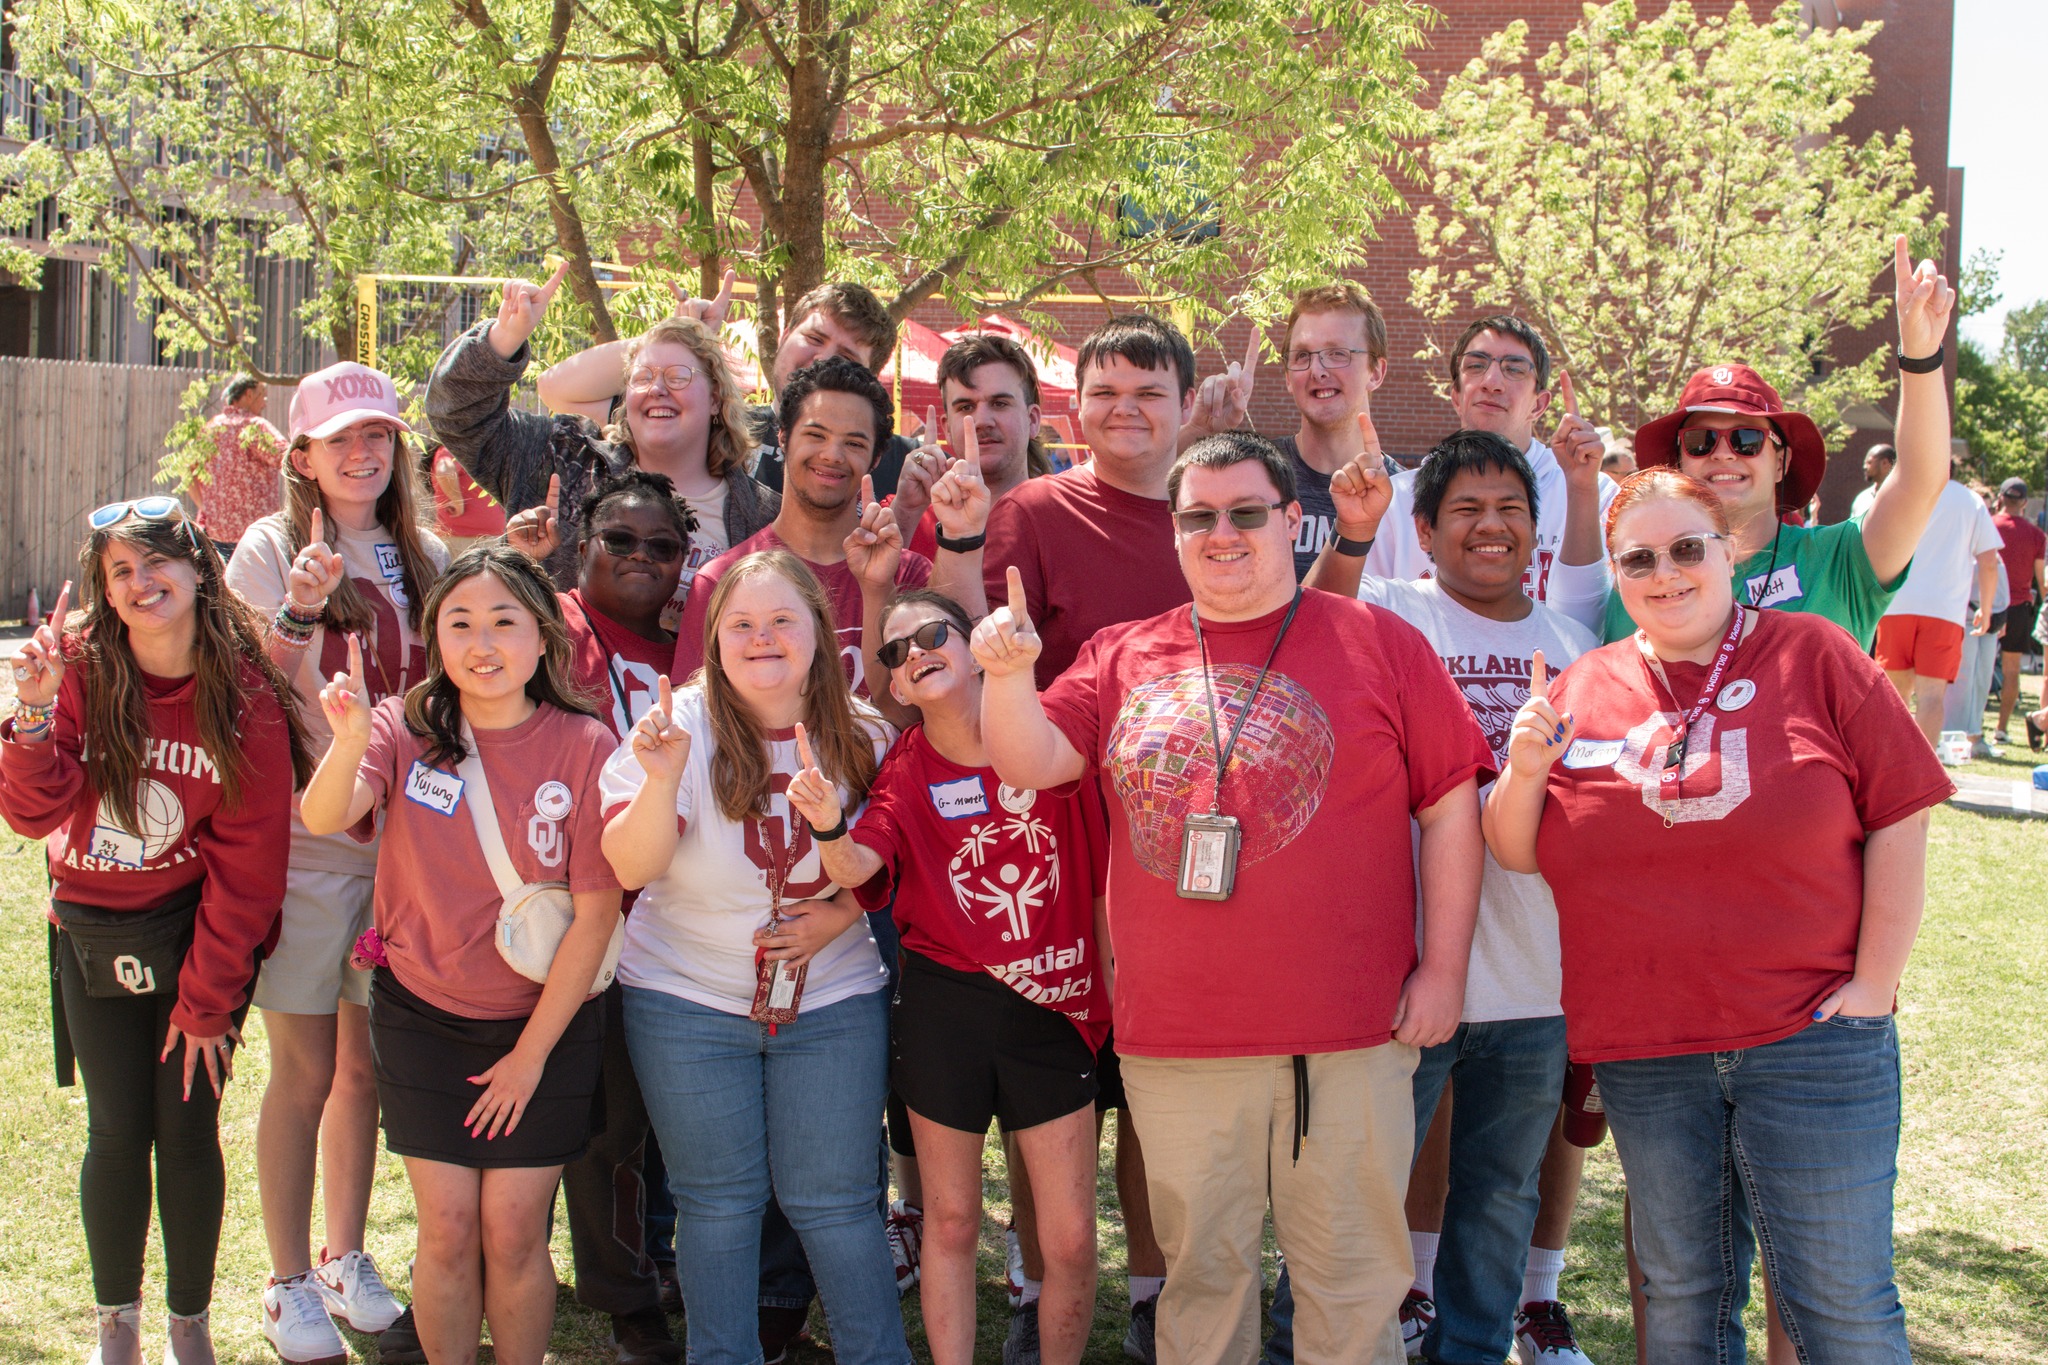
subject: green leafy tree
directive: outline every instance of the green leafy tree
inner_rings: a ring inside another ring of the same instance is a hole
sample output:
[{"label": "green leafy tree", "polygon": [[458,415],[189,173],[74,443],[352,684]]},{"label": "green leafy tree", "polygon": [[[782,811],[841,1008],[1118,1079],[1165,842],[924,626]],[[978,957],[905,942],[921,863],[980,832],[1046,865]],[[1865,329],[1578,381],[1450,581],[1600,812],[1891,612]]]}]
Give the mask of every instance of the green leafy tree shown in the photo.
[{"label": "green leafy tree", "polygon": [[1835,131],[1872,83],[1865,49],[1875,29],[1809,30],[1790,0],[1759,22],[1740,4],[1724,17],[1701,18],[1683,1],[1647,19],[1630,0],[1585,5],[1583,23],[1529,63],[1527,24],[1517,22],[1486,40],[1481,56],[1447,81],[1422,150],[1429,188],[1443,207],[1420,210],[1414,223],[1425,264],[1411,275],[1411,301],[1437,325],[1430,354],[1476,309],[1504,307],[1530,319],[1551,338],[1588,414],[1627,428],[1668,409],[1692,371],[1723,359],[1745,359],[1824,423],[1849,402],[1872,400],[1889,387],[1884,350],[1849,364],[1834,349],[1845,337],[1889,315],[1890,290],[1873,288],[1902,230],[1930,248],[1938,240],[1927,191],[1916,191],[1907,134],[1855,143]]},{"label": "green leafy tree", "polygon": [[2008,310],[2004,320],[2004,336],[1999,358],[2034,382],[2048,384],[2048,298]]}]

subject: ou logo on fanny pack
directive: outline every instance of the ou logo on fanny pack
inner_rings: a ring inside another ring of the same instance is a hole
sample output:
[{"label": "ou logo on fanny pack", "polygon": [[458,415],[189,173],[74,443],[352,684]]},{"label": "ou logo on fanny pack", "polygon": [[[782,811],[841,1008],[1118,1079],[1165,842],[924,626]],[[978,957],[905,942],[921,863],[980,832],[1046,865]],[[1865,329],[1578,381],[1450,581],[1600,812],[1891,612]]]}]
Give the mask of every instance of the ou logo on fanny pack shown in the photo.
[{"label": "ou logo on fanny pack", "polygon": [[112,965],[116,981],[131,993],[139,995],[152,993],[156,990],[153,969],[145,966],[133,955],[125,954],[116,958]]},{"label": "ou logo on fanny pack", "polygon": [[1677,713],[1653,713],[1628,732],[1621,755],[1612,764],[1616,775],[1640,788],[1644,805],[1674,823],[1722,820],[1751,795],[1746,729],[1730,729],[1716,734],[1716,716],[1710,711],[1700,716],[1679,777],[1681,782],[1692,779],[1712,756],[1720,759],[1718,791],[1669,801],[1663,794],[1665,746],[1651,747],[1658,729],[1674,727],[1682,719]]}]

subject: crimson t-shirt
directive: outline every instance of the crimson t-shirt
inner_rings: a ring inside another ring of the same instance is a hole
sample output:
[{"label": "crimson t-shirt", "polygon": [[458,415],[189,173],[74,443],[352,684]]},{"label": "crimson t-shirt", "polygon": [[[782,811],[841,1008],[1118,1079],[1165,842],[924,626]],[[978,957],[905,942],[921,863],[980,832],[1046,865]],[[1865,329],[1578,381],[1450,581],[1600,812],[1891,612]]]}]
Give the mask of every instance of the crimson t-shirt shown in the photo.
[{"label": "crimson t-shirt", "polygon": [[893,912],[904,946],[958,972],[987,972],[1033,1002],[1066,1014],[1093,1050],[1100,1049],[1110,1029],[1110,1005],[1097,958],[1093,901],[1103,890],[1107,858],[1100,804],[1081,782],[1040,792],[1003,785],[991,767],[965,768],[940,755],[920,724],[907,731],[885,763],[850,836],[882,857],[885,871],[858,892],[864,907],[879,911],[895,896]]},{"label": "crimson t-shirt", "polygon": [[[1203,669],[1187,606],[1100,632],[1044,696],[1045,711],[1099,776],[1110,819],[1109,922],[1116,962],[1114,1009],[1118,1051],[1139,1056],[1200,1057],[1289,1055],[1369,1048],[1389,1041],[1400,988],[1416,964],[1416,875],[1408,821],[1461,783],[1493,767],[1484,738],[1426,638],[1396,616],[1364,603],[1309,589],[1240,734],[1223,783],[1221,812],[1242,822],[1234,894],[1225,901],[1185,899],[1175,894],[1184,820],[1210,808],[1216,771]],[[1286,610],[1247,621],[1203,623],[1220,728],[1226,736],[1248,701]]]},{"label": "crimson t-shirt", "polygon": [[2004,542],[1999,552],[2006,568],[2011,598],[2015,602],[2033,601],[2035,597],[2034,563],[2048,554],[2048,534],[2029,520],[2000,512],[1991,517]]},{"label": "crimson t-shirt", "polygon": [[1105,482],[1090,465],[1058,475],[1031,479],[996,502],[989,517],[984,558],[985,589],[991,610],[1008,602],[1006,568],[1016,565],[1042,646],[1035,672],[1039,689],[1048,688],[1075,660],[1084,645],[1102,628],[1150,617],[1188,603],[1192,598],[1179,564],[1167,501],[1136,496]]},{"label": "crimson t-shirt", "polygon": [[1550,701],[1576,717],[1577,737],[1550,774],[1536,853],[1558,907],[1569,1050],[1574,1061],[1595,1062],[1733,1050],[1771,1043],[1806,1027],[1817,1004],[1853,974],[1864,899],[1863,852],[1866,835],[1940,802],[1955,789],[1888,680],[1845,632],[1817,615],[1764,610],[1725,672],[1716,700],[1696,722],[1681,774],[1662,780],[1675,727],[1701,694],[1710,666],[1678,662],[1663,665],[1673,693],[1666,699],[1632,636],[1583,655],[1551,685]]},{"label": "crimson t-shirt", "polygon": [[590,606],[579,589],[557,594],[571,641],[571,671],[574,682],[597,703],[601,718],[617,739],[623,739],[628,730],[653,706],[658,696],[658,679],[672,667],[676,648],[668,642],[647,640]]},{"label": "crimson t-shirt", "polygon": [[[736,562],[757,551],[789,549],[771,524],[705,565],[691,582],[688,601],[677,634],[671,678],[679,686],[704,663],[704,639],[710,599],[719,580]],[[855,696],[868,697],[869,691],[861,648],[863,602],[860,582],[843,559],[828,565],[802,560],[826,591],[838,636],[838,646]],[[906,550],[900,557],[895,584],[900,589],[928,587],[933,563],[921,555]]]}]

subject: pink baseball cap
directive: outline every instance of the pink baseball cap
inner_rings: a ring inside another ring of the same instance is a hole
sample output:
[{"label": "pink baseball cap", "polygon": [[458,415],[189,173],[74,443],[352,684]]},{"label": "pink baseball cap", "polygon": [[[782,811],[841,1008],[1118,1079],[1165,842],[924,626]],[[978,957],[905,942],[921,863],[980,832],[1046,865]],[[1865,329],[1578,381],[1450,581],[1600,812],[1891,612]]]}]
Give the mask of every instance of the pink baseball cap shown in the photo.
[{"label": "pink baseball cap", "polygon": [[384,373],[358,363],[343,361],[301,378],[289,408],[289,442],[294,445],[302,438],[323,439],[363,420],[387,421],[403,432],[412,431],[403,418],[394,382]]}]

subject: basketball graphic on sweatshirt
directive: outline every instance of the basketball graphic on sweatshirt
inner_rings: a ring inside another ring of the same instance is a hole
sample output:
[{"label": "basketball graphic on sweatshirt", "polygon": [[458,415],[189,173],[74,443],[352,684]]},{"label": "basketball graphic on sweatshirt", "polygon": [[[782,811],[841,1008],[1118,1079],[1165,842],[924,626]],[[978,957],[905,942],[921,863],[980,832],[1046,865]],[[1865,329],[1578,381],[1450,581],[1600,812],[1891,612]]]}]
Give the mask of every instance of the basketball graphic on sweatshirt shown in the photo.
[{"label": "basketball graphic on sweatshirt", "polygon": [[136,801],[139,829],[130,830],[102,799],[96,808],[91,855],[126,866],[140,867],[163,858],[179,846],[186,832],[186,814],[181,800],[170,786],[146,777],[137,783]]}]

